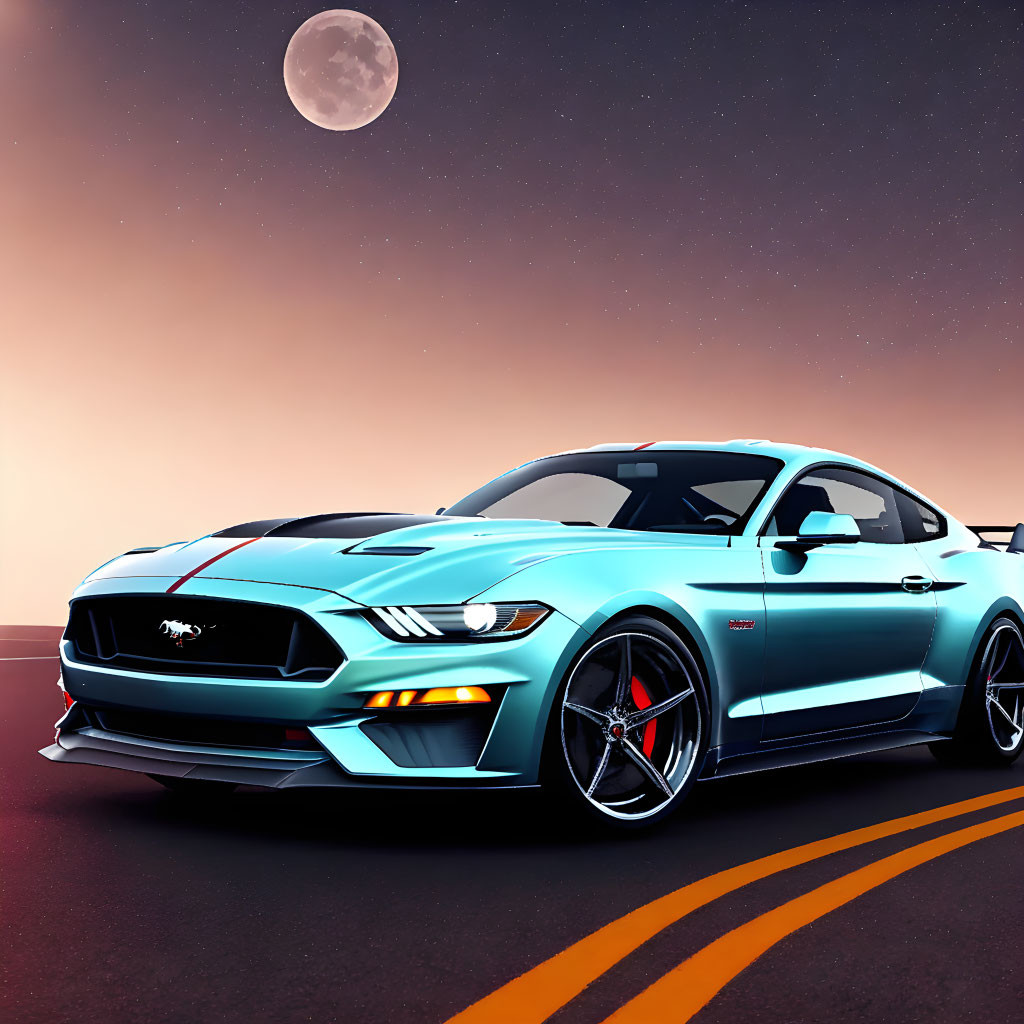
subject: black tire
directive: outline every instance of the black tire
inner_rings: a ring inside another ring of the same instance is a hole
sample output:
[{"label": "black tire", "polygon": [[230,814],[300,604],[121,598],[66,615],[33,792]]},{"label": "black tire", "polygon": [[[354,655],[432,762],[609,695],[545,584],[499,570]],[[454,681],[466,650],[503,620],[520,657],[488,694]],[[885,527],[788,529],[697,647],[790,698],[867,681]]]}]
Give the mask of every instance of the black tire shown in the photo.
[{"label": "black tire", "polygon": [[[542,767],[542,783],[563,814],[567,808],[579,819],[625,829],[645,828],[665,818],[685,800],[701,769],[710,741],[710,714],[706,680],[698,659],[682,639],[657,619],[631,614],[605,626],[591,637],[572,662],[556,694],[547,729]],[[643,717],[656,707],[665,708],[652,719]]]},{"label": "black tire", "polygon": [[175,794],[201,800],[215,799],[227,796],[237,788],[237,784],[224,781],[197,779],[167,776],[154,774],[149,774],[150,778]]},{"label": "black tire", "polygon": [[1009,766],[1024,752],[1024,634],[1013,620],[1001,616],[991,624],[982,638],[963,696],[957,723],[951,739],[930,744],[933,755],[942,763],[954,765]]}]

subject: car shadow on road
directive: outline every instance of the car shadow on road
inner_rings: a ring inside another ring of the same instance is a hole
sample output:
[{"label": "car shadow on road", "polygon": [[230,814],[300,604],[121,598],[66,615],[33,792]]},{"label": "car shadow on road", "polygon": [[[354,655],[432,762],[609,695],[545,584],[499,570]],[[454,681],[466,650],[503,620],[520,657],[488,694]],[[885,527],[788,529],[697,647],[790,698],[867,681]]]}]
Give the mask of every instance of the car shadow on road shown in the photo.
[{"label": "car shadow on road", "polygon": [[736,838],[778,830],[781,823],[808,820],[813,836],[827,835],[1015,784],[1016,772],[951,769],[938,766],[924,750],[915,749],[700,782],[677,813],[649,830],[617,830],[568,815],[538,790],[464,792],[345,790],[270,791],[244,788],[232,794],[204,801],[158,789],[109,787],[104,793],[51,796],[50,811],[78,815],[100,812],[113,823],[251,839],[375,848],[400,846],[405,849],[588,846],[683,838],[712,831]]}]

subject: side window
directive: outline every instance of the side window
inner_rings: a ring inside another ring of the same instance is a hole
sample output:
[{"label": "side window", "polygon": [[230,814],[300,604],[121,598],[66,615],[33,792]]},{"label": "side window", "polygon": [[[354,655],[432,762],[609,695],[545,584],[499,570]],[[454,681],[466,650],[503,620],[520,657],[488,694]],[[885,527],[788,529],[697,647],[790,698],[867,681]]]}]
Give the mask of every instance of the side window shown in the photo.
[{"label": "side window", "polygon": [[908,543],[917,543],[942,537],[946,535],[946,524],[935,510],[921,503],[905,492],[897,490],[895,495],[905,540]]},{"label": "side window", "polygon": [[900,544],[905,540],[894,487],[859,471],[830,466],[807,474],[789,489],[780,501],[766,531],[768,535],[794,536],[809,512],[819,511],[850,515],[855,519],[860,529],[862,540],[874,543]]}]

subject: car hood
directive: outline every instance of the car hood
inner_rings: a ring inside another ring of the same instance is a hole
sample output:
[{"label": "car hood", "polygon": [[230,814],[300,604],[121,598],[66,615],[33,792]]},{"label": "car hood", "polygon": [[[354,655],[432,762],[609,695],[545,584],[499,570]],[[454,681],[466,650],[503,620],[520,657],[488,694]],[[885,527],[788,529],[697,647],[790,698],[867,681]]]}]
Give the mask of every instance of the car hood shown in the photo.
[{"label": "car hood", "polygon": [[[201,593],[203,579],[224,579],[309,587],[335,593],[361,605],[463,602],[530,565],[563,555],[582,551],[661,547],[726,547],[727,537],[681,534],[667,535],[562,524],[539,520],[495,520],[430,516],[387,515],[317,516],[302,520],[270,520],[234,528],[190,542],[130,552],[103,565],[84,581],[161,577],[182,594]],[[523,599],[540,597],[524,593]]]}]

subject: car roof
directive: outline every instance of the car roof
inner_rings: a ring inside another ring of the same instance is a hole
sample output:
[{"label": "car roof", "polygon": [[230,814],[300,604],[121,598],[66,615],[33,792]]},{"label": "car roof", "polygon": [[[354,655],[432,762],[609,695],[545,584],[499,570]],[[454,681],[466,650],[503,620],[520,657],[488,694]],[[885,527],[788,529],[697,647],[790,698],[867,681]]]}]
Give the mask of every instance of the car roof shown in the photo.
[{"label": "car roof", "polygon": [[654,451],[714,451],[757,454],[776,458],[786,463],[800,465],[829,461],[838,461],[868,468],[875,472],[881,472],[870,465],[850,456],[835,451],[798,444],[761,439],[735,439],[721,442],[654,441],[650,442],[617,442],[600,444],[559,454],[576,454],[589,452],[618,451],[625,452]]}]

